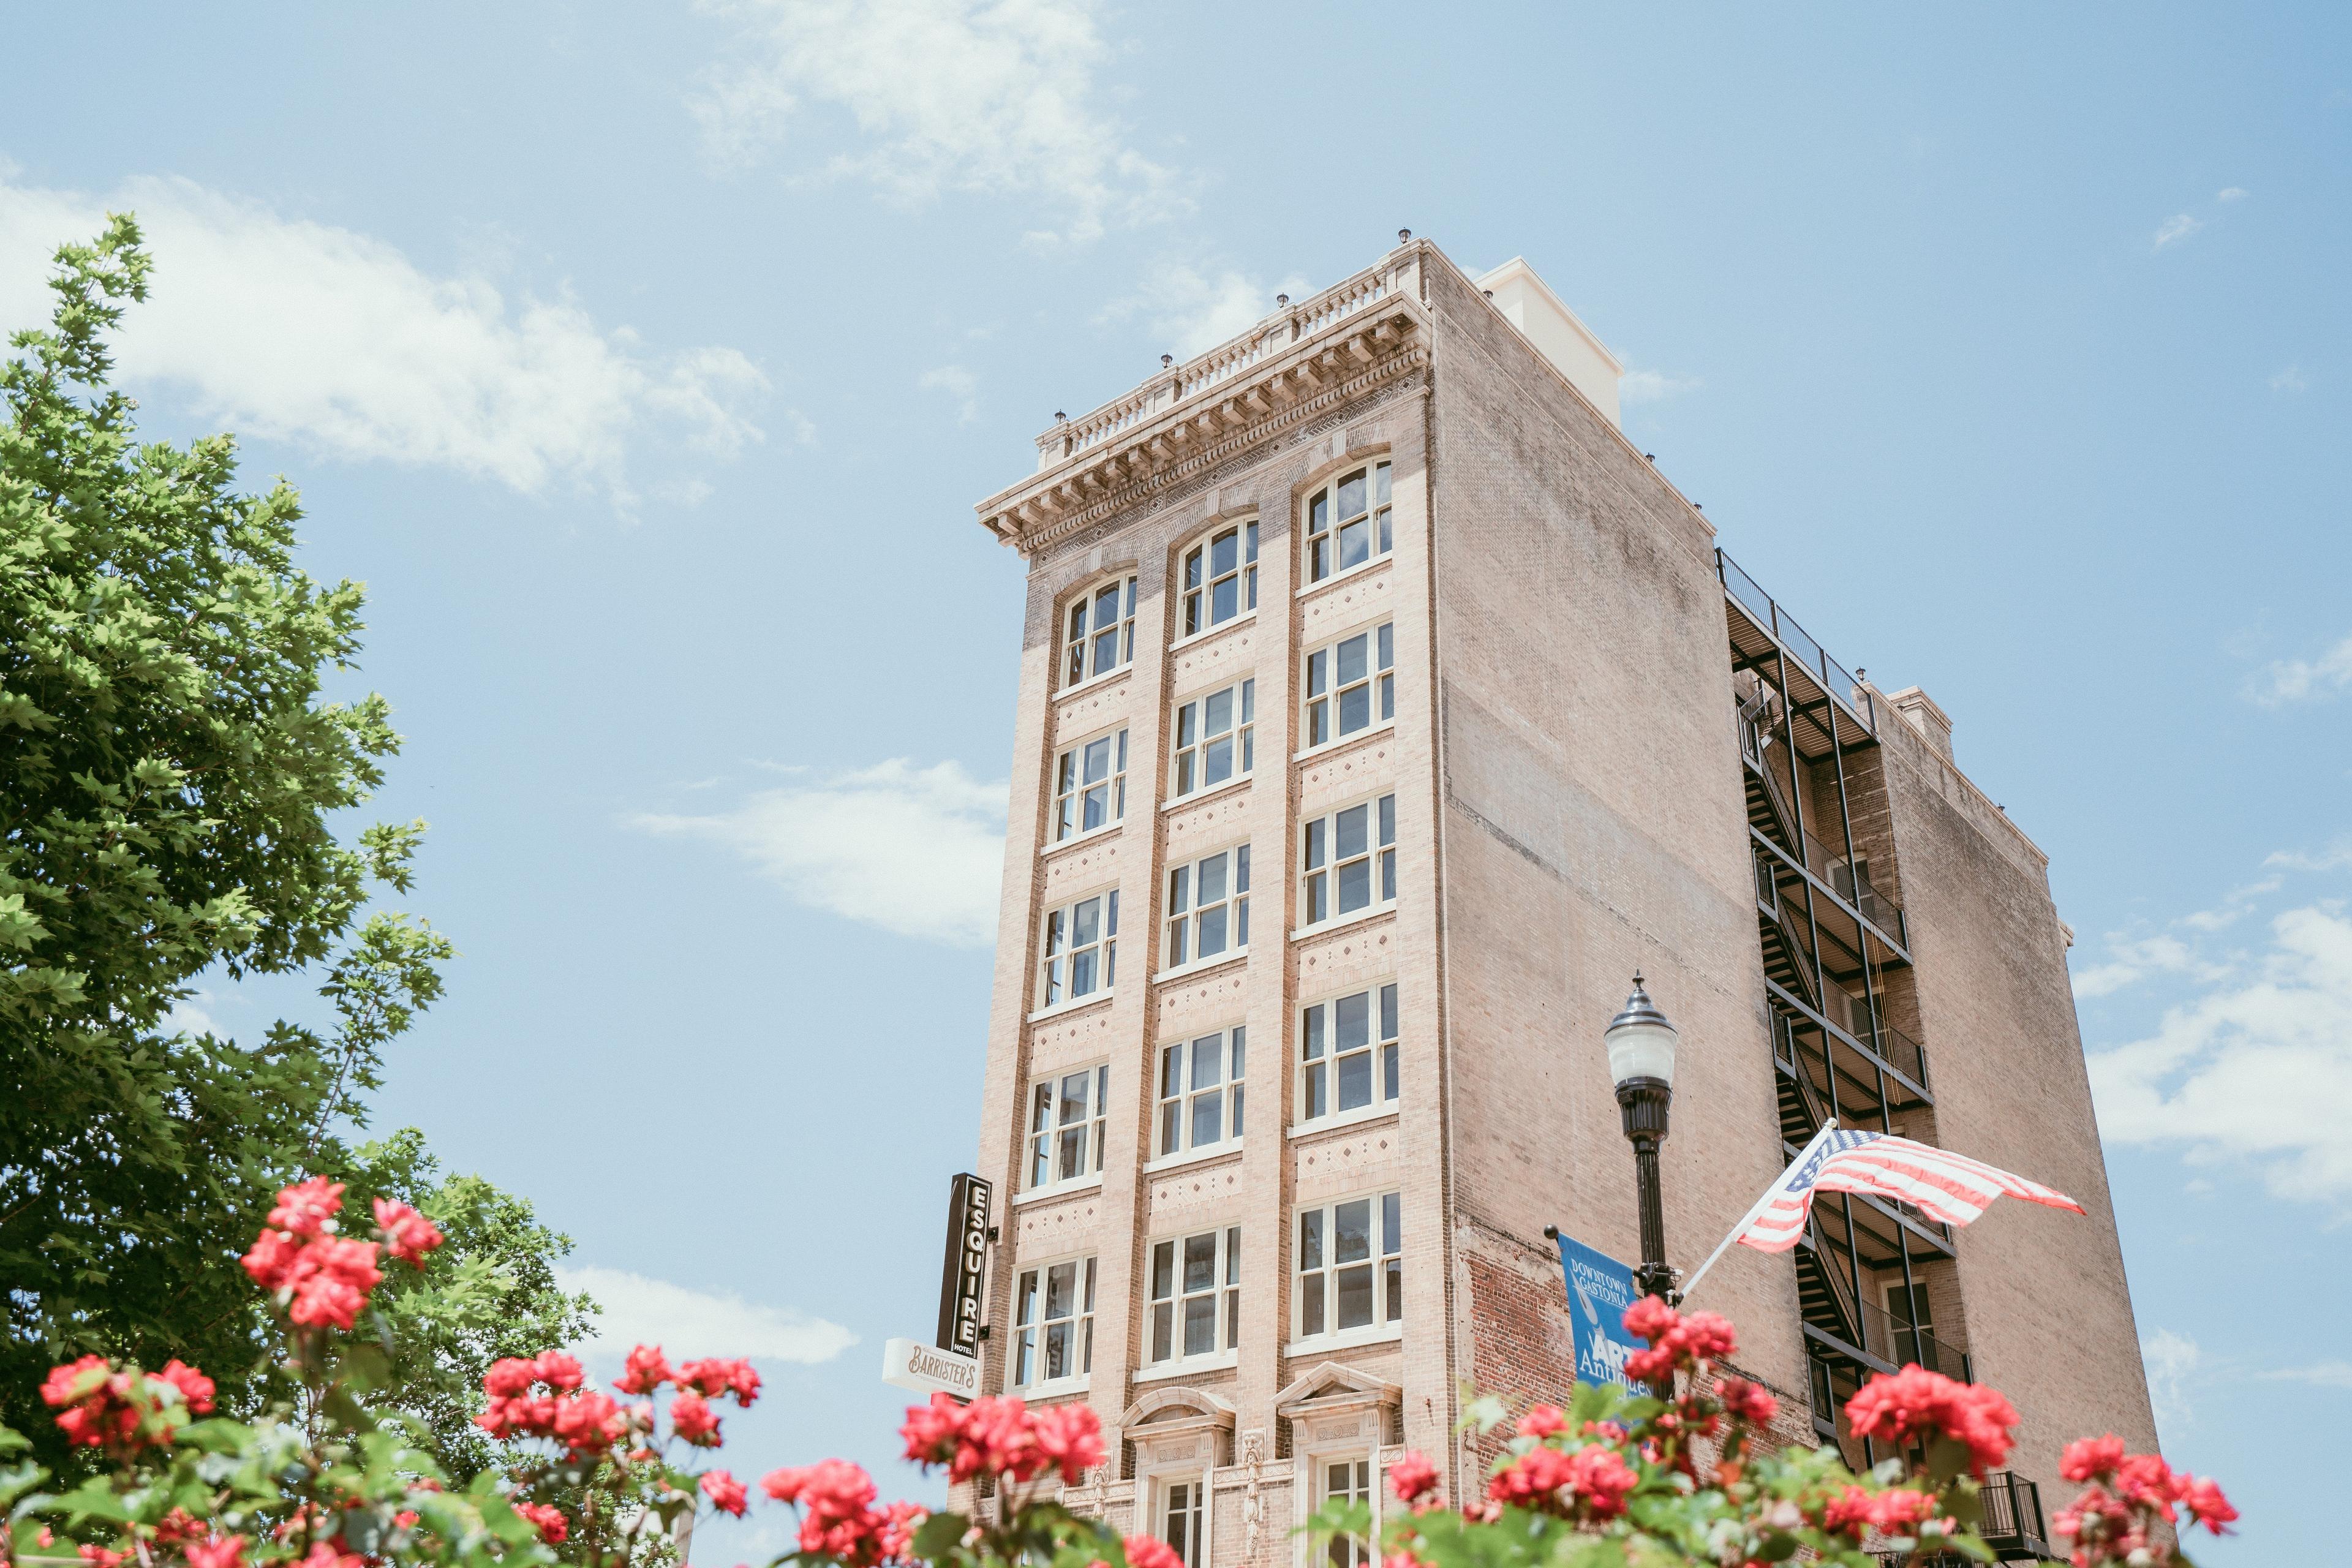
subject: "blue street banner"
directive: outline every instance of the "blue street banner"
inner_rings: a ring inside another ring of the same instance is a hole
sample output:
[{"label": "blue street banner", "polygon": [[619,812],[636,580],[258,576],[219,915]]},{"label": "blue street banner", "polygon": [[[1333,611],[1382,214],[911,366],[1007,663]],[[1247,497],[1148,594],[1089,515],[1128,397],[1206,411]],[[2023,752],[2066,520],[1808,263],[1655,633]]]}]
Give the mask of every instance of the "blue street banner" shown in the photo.
[{"label": "blue street banner", "polygon": [[1577,1380],[1600,1384],[1626,1383],[1625,1363],[1628,1356],[1646,1347],[1643,1342],[1625,1331],[1622,1315],[1636,1299],[1633,1268],[1559,1233],[1557,1239],[1565,1278],[1572,1330]]}]

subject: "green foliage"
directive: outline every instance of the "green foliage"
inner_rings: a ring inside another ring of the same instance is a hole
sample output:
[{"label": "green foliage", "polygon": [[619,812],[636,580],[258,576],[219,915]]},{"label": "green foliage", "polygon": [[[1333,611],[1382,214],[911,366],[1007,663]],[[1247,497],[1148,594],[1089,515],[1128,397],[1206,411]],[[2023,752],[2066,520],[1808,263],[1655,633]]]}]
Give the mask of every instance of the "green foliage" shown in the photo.
[{"label": "green foliage", "polygon": [[[384,1184],[415,1183],[422,1152],[399,1142],[353,1154],[333,1136],[381,1082],[386,1047],[439,996],[449,942],[421,920],[366,908],[374,888],[405,892],[423,824],[377,825],[339,840],[337,816],[365,803],[398,744],[383,699],[328,700],[360,651],[362,587],[316,582],[294,565],[300,502],[282,479],[258,496],[237,493],[235,443],[224,435],[177,446],[137,441],[133,402],[110,384],[109,334],[146,291],[150,265],[133,219],[116,216],[95,243],[58,250],[52,325],[16,333],[0,374],[0,1275],[11,1295],[0,1356],[0,1419],[31,1434],[36,1457],[53,1468],[75,1467],[33,1394],[47,1366],[88,1351],[158,1364],[174,1354],[214,1371],[226,1408],[254,1410],[266,1396],[267,1316],[237,1264],[281,1184],[303,1170],[360,1171],[389,1160]],[[577,1320],[546,1268],[562,1246],[509,1200],[467,1177],[434,1189],[468,1236],[462,1284],[414,1295],[424,1339],[461,1375],[503,1334]],[[175,1026],[173,1012],[208,969],[232,977],[314,973],[337,1022],[323,1033],[283,1021],[242,1042]],[[427,1404],[443,1458],[467,1470],[483,1456],[451,1441],[445,1401]]]},{"label": "green foliage", "polygon": [[407,1203],[431,1218],[446,1238],[427,1271],[387,1262],[385,1279],[373,1297],[394,1344],[383,1391],[366,1396],[371,1408],[399,1407],[422,1423],[443,1471],[464,1479],[512,1460],[472,1424],[481,1404],[482,1379],[493,1362],[504,1357],[528,1358],[551,1346],[575,1342],[592,1326],[597,1308],[586,1295],[566,1295],[555,1280],[555,1265],[572,1250],[572,1240],[537,1222],[532,1206],[474,1175],[445,1176],[412,1128],[356,1151],[348,1168],[329,1173],[350,1184],[352,1207],[365,1213],[366,1199],[380,1196]]}]

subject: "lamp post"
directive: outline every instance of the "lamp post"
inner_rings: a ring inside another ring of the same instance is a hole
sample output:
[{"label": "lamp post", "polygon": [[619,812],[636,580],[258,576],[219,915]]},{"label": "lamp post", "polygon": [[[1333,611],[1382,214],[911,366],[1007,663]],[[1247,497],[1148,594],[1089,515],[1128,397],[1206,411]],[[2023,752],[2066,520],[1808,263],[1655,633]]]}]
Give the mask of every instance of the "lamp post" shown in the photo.
[{"label": "lamp post", "polygon": [[1641,1261],[1633,1280],[1640,1292],[1676,1301],[1676,1273],[1665,1263],[1658,1148],[1668,1133],[1678,1032],[1647,995],[1638,971],[1626,1006],[1610,1024],[1604,1038],[1624,1131],[1635,1152],[1639,1204]]}]

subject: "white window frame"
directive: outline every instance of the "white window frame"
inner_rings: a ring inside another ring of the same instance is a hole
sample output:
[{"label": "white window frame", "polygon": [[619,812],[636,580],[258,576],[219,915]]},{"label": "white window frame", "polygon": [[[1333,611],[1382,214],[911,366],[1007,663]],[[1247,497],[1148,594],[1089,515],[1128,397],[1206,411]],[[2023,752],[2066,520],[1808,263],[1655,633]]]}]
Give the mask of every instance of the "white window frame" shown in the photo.
[{"label": "white window frame", "polygon": [[[1300,577],[1308,589],[1372,566],[1393,552],[1393,531],[1391,462],[1383,458],[1333,479],[1307,500],[1301,531],[1303,559]],[[1361,524],[1369,548],[1364,558],[1351,564],[1339,563],[1339,543],[1347,529]],[[1341,515],[1342,491],[1349,480],[1364,480],[1363,505]]]},{"label": "white window frame", "polygon": [[[1249,910],[1252,862],[1251,845],[1245,841],[1214,849],[1168,868],[1161,936],[1161,976],[1231,961],[1246,954],[1249,944]],[[1223,946],[1204,957],[1200,951],[1202,867],[1222,861],[1222,895],[1208,906],[1222,912]]]},{"label": "white window frame", "polygon": [[[1013,1330],[1007,1372],[1009,1384],[1031,1397],[1084,1391],[1088,1386],[1097,1307],[1097,1256],[1088,1252],[1021,1264],[1015,1275],[1013,1306]],[[1043,1377],[1047,1331],[1055,1323],[1068,1323],[1076,1369],[1058,1378]],[[1066,1266],[1073,1266],[1073,1312],[1065,1318],[1046,1319],[1051,1270]],[[1023,1380],[1024,1360],[1029,1361],[1028,1370],[1037,1375]]]},{"label": "white window frame", "polygon": [[[1175,705],[1171,722],[1170,804],[1250,778],[1254,769],[1255,723],[1255,678],[1246,678],[1192,695]],[[1227,728],[1212,735],[1205,732],[1209,705],[1220,696],[1228,697]],[[1219,741],[1225,742],[1229,767],[1225,776],[1210,782],[1205,776],[1212,753]]]},{"label": "white window frame", "polygon": [[[1233,1364],[1237,1359],[1239,1334],[1240,1226],[1231,1225],[1153,1238],[1144,1251],[1144,1306],[1141,1350],[1147,1370],[1160,1373]],[[1189,1352],[1183,1348],[1187,1304],[1204,1296],[1209,1303],[1213,1344],[1209,1350]],[[1205,1239],[1211,1244],[1210,1283],[1205,1289],[1187,1290],[1185,1270],[1191,1243]],[[1160,1354],[1162,1315],[1167,1322],[1167,1354]],[[1169,1262],[1164,1276],[1161,1265],[1164,1257]]]},{"label": "white window frame", "polygon": [[[1242,1147],[1246,1078],[1246,1026],[1238,1024],[1163,1042],[1152,1057],[1153,1111],[1150,1132],[1154,1163],[1232,1152]],[[1214,1139],[1197,1141],[1197,1118],[1203,1106],[1214,1104],[1219,1131]],[[1200,1058],[1212,1058],[1216,1076],[1213,1082],[1200,1082]],[[1175,1139],[1169,1137],[1171,1114]]]},{"label": "white window frame", "polygon": [[[1123,725],[1088,734],[1061,748],[1055,756],[1049,791],[1050,848],[1112,830],[1123,824],[1129,753],[1129,729]],[[1108,742],[1105,763],[1109,771],[1098,781],[1086,777],[1087,753],[1097,742]],[[1104,792],[1105,819],[1092,827],[1083,826],[1087,797],[1098,788]]]},{"label": "white window frame", "polygon": [[[1061,675],[1057,689],[1066,692],[1128,668],[1133,659],[1138,574],[1128,572],[1097,580],[1066,602],[1057,622]],[[1103,628],[1097,623],[1097,600],[1106,587],[1117,590],[1113,606],[1118,615],[1110,628],[1112,662],[1101,663]]]},{"label": "white window frame", "polygon": [[[1292,1214],[1291,1323],[1294,1347],[1328,1348],[1401,1338],[1403,1326],[1401,1189],[1359,1193],[1295,1208]],[[1338,1326],[1339,1274],[1360,1267],[1370,1269],[1373,1297],[1370,1322],[1346,1329]],[[1359,1203],[1369,1204],[1370,1249],[1366,1259],[1343,1262],[1337,1258],[1337,1215],[1341,1208]],[[1309,1244],[1309,1215],[1320,1226],[1319,1251]],[[1310,1329],[1309,1307],[1319,1303],[1319,1326]],[[1319,1293],[1310,1289],[1309,1279],[1320,1280]],[[1316,1268],[1307,1267],[1310,1257],[1321,1259]],[[1391,1211],[1395,1215],[1394,1235],[1389,1227]]]},{"label": "white window frame", "polygon": [[[1360,626],[1305,652],[1300,663],[1300,756],[1307,755],[1394,725],[1394,621],[1385,619],[1372,626]],[[1341,648],[1360,639],[1364,643],[1364,669],[1357,679],[1341,679]],[[1346,696],[1360,690],[1364,694],[1366,721],[1343,732]]]},{"label": "white window frame", "polygon": [[[1102,1173],[1107,1126],[1108,1063],[1098,1062],[1066,1068],[1032,1079],[1028,1101],[1024,1169],[1025,1192],[1045,1192],[1097,1183]],[[1069,1120],[1070,1102],[1063,1094],[1071,1079],[1084,1079],[1087,1103],[1077,1120]],[[1063,1174],[1061,1153],[1073,1131],[1078,1140],[1078,1171]],[[1047,1174],[1039,1180],[1041,1162]]]},{"label": "white window frame", "polygon": [[[1401,1064],[1399,984],[1391,978],[1332,994],[1299,1007],[1296,1058],[1297,1127],[1318,1129],[1384,1116],[1397,1110],[1401,1100]],[[1341,1058],[1363,1058],[1370,1076],[1372,1098],[1362,1106],[1342,1109],[1339,1102]],[[1343,1005],[1365,998],[1365,1044],[1341,1046]],[[1311,1109],[1319,1100],[1323,1110]]]},{"label": "white window frame", "polygon": [[[1388,790],[1378,795],[1360,798],[1331,808],[1299,823],[1296,866],[1301,934],[1373,916],[1393,908],[1396,901],[1395,792]],[[1367,865],[1370,898],[1368,903],[1344,911],[1339,908],[1340,868],[1361,861]],[[1341,856],[1340,829],[1342,816],[1358,809],[1366,809],[1365,843],[1361,853]]]},{"label": "white window frame", "polygon": [[[1259,521],[1254,518],[1221,522],[1186,545],[1178,557],[1178,643],[1188,641],[1242,620],[1255,613],[1257,606]],[[1230,534],[1235,539],[1235,563],[1229,572],[1214,573],[1214,543]],[[1229,581],[1234,584],[1234,609],[1223,616],[1213,616],[1217,584]]]},{"label": "white window frame", "polygon": [[[1113,994],[1119,889],[1115,887],[1100,888],[1067,900],[1045,912],[1041,920],[1036,996],[1041,1013],[1098,1002]],[[1094,952],[1096,983],[1085,993],[1072,994],[1068,987],[1076,979],[1076,955],[1082,951]],[[1098,900],[1095,941],[1081,947],[1076,942],[1076,916],[1082,906]],[[1054,945],[1057,928],[1066,933],[1058,952]],[[1067,960],[1066,968],[1056,970],[1057,962]]]},{"label": "white window frame", "polygon": [[[1208,1537],[1213,1519],[1207,1467],[1195,1470],[1178,1470],[1151,1476],[1149,1500],[1151,1510],[1145,1531],[1175,1551],[1185,1568],[1210,1568]],[[1173,1487],[1188,1487],[1187,1545],[1180,1550],[1167,1540],[1167,1525]]]},{"label": "white window frame", "polygon": [[1380,1540],[1385,1477],[1377,1449],[1362,1447],[1359,1441],[1300,1455],[1308,1470],[1307,1490],[1317,1512],[1335,1496],[1328,1488],[1328,1468],[1341,1463],[1351,1467],[1349,1491],[1344,1500],[1366,1502],[1372,1512],[1371,1530],[1367,1537],[1332,1536],[1318,1559],[1310,1559],[1318,1568],[1380,1568],[1381,1556],[1372,1544]]}]

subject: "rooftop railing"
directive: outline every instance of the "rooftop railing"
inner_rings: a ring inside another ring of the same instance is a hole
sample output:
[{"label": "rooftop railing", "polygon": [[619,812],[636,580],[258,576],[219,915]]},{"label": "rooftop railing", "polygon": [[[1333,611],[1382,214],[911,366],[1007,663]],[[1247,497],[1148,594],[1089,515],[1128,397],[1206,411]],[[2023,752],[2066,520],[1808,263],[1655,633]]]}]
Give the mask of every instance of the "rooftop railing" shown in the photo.
[{"label": "rooftop railing", "polygon": [[1869,692],[1750,577],[1719,548],[1716,552],[1718,577],[1726,590],[1760,626],[1769,631],[1866,731],[1876,734],[1875,705]]},{"label": "rooftop railing", "polygon": [[1337,321],[1401,290],[1417,257],[1408,249],[1296,304],[1287,303],[1231,340],[1179,363],[1172,363],[1139,388],[1074,419],[1062,420],[1037,438],[1041,470],[1120,436],[1176,404],[1233,379]]}]

